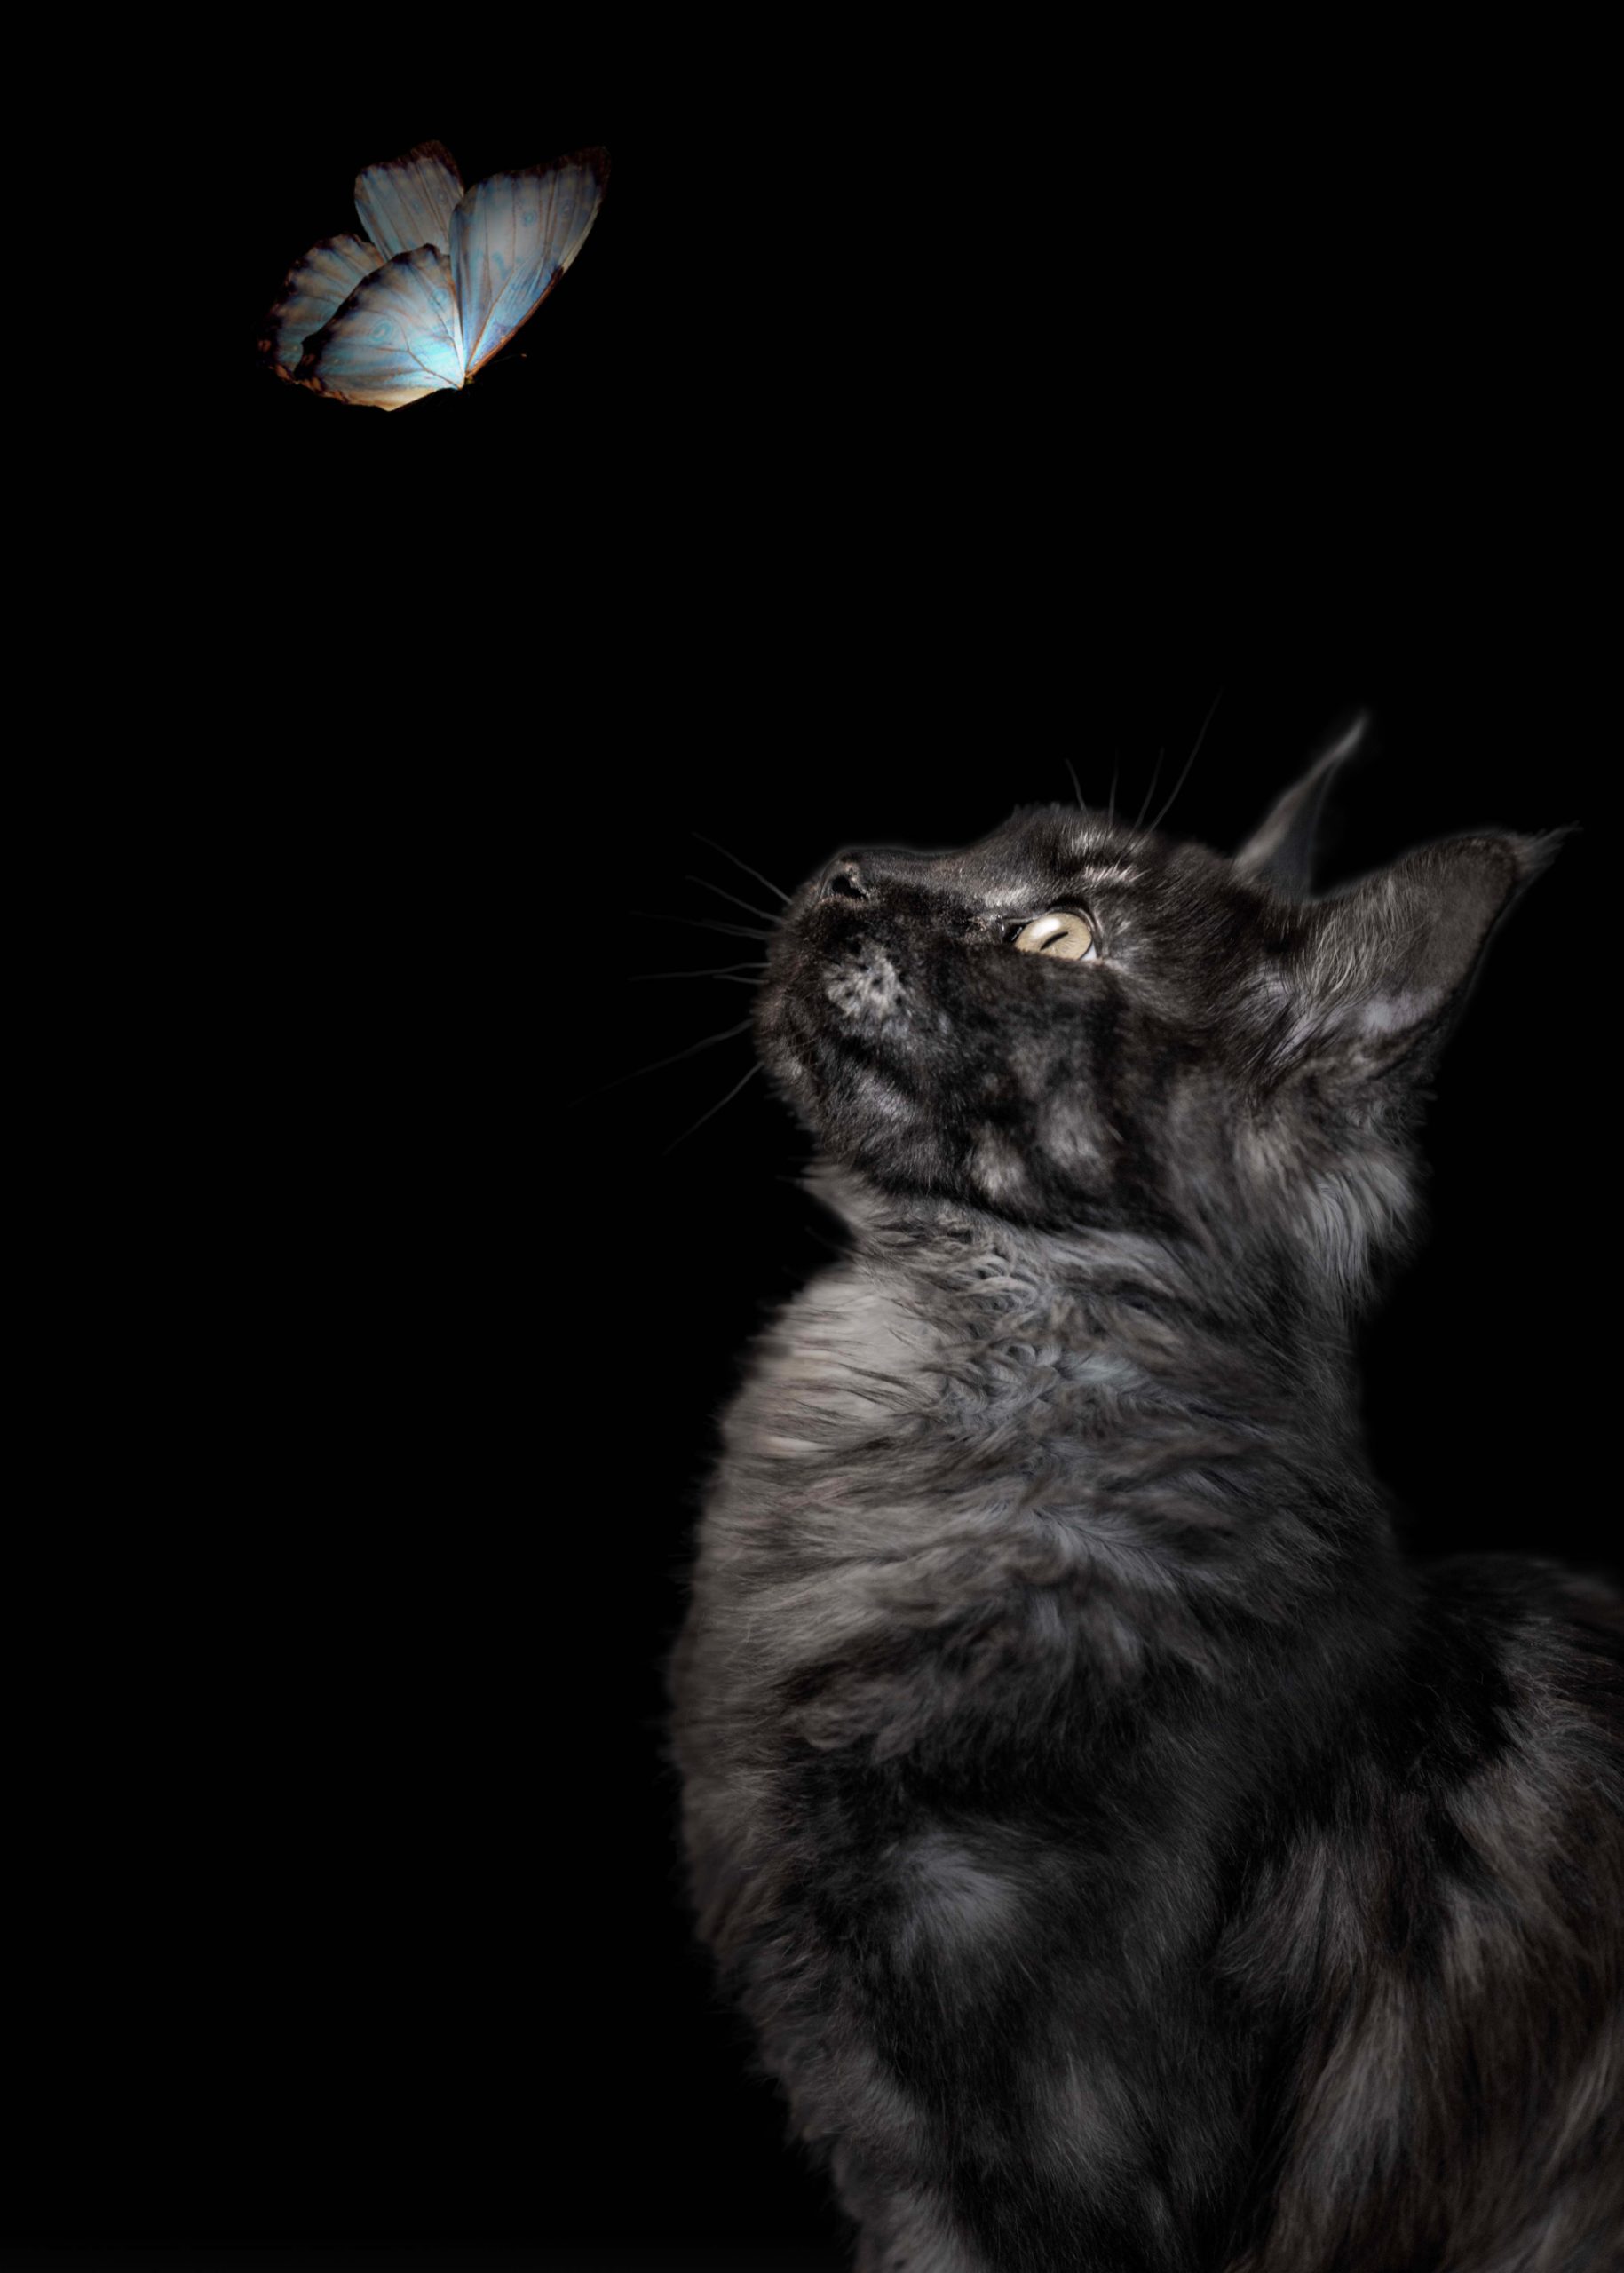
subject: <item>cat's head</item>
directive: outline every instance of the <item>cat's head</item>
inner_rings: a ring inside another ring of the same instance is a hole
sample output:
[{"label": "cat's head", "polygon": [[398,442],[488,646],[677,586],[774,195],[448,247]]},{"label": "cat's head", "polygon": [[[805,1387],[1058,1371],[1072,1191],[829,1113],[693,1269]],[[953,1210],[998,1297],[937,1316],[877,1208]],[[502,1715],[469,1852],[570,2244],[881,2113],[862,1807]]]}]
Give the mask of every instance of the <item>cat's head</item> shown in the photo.
[{"label": "cat's head", "polygon": [[964,852],[864,850],[841,854],[793,898],[772,946],[757,1024],[762,1059],[833,1160],[891,1194],[932,1194],[1042,1229],[1112,1228],[1200,1241],[1223,1254],[1267,1246],[1303,1255],[1351,1292],[1363,1283],[1370,1255],[1403,1225],[1413,1192],[1411,1131],[1430,1066],[1497,920],[1558,841],[1483,833],[1420,849],[1333,898],[1306,898],[1312,828],[1325,785],[1354,737],[1321,757],[1232,859],[1071,807],[1027,807]]}]

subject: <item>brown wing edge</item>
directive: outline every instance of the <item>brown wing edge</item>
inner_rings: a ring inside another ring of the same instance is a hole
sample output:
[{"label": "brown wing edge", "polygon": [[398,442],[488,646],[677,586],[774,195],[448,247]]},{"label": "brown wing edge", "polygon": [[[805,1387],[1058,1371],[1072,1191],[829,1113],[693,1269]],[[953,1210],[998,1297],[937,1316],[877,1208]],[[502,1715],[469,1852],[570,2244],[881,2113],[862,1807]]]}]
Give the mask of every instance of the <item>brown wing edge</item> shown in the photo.
[{"label": "brown wing edge", "polygon": [[344,230],[317,241],[289,268],[285,275],[279,293],[261,321],[265,333],[256,341],[256,352],[258,357],[281,378],[294,384],[303,384],[279,360],[275,340],[271,335],[276,315],[295,296],[293,289],[294,278],[314,254],[329,249],[345,239],[356,235],[355,230]]},{"label": "brown wing edge", "polygon": [[606,186],[610,170],[610,154],[604,146],[586,146],[531,166],[498,170],[472,186],[483,186],[485,180],[496,180],[509,176],[516,178],[529,174],[544,174],[566,166],[574,164],[583,165],[592,171],[601,193]]},{"label": "brown wing edge", "polygon": [[358,189],[365,173],[377,169],[402,165],[417,159],[428,158],[439,161],[448,168],[462,190],[466,189],[457,162],[444,144],[435,139],[412,146],[407,152],[392,158],[374,160],[361,169],[356,176],[354,188]]}]

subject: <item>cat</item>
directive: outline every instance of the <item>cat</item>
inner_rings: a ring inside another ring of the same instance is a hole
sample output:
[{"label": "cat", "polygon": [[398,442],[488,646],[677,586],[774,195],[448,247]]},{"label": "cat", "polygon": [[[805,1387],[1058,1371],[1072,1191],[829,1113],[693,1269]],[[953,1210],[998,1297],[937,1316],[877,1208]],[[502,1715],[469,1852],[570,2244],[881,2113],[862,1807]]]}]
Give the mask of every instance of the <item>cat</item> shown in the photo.
[{"label": "cat", "polygon": [[1624,1616],[1602,1582],[1509,1556],[1409,1564],[1360,1446],[1353,1327],[1417,1214],[1417,1121],[1441,1046],[1497,923],[1560,840],[1485,832],[1423,847],[1332,897],[1310,896],[1315,816],[1353,733],[1327,749],[1232,859],[1074,807],[1026,807],[966,852],[860,851],[836,858],[790,899],[770,945],[754,1023],[761,1063],[818,1144],[812,1186],[850,1226],[850,1249],[786,1306],[727,1414],[669,1676],[686,1867],[699,1930],[857,2233],[858,2273],[1584,2273],[1624,2264]]}]

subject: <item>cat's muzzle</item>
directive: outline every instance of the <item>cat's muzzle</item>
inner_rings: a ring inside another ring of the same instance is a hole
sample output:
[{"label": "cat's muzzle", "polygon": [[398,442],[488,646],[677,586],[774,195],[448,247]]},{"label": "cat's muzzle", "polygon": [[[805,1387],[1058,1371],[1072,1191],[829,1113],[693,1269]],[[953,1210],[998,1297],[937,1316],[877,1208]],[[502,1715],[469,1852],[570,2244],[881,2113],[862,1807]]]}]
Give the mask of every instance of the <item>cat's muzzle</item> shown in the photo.
[{"label": "cat's muzzle", "polygon": [[844,955],[824,980],[823,993],[844,1018],[861,1024],[884,1023],[901,1013],[905,992],[894,964],[884,952],[870,946]]}]

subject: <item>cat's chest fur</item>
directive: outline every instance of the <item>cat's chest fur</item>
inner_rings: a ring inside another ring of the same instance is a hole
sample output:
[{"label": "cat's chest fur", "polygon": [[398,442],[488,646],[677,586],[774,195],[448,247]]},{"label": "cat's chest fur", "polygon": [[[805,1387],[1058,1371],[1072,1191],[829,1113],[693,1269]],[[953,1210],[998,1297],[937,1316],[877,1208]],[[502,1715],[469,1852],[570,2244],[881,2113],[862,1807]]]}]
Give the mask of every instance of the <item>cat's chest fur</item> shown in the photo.
[{"label": "cat's chest fur", "polygon": [[1087,1319],[1077,1297],[1023,1273],[1010,1242],[966,1243],[946,1267],[916,1268],[905,1254],[859,1253],[824,1271],[786,1306],[764,1339],[724,1425],[725,1454],[701,1547],[706,1599],[748,1605],[748,1645],[736,1653],[736,1669],[772,1689],[797,1668],[861,1663],[863,1643],[915,1620],[939,1628],[989,1611],[1041,1618],[1039,1594],[1087,1562],[1151,1580],[1154,1564],[1129,1522],[1113,1525],[1113,1456],[1121,1458],[1141,1401],[1154,1402],[1154,1383],[1145,1366]]},{"label": "cat's chest fur", "polygon": [[[1150,1299],[1152,1254],[1121,1238],[1080,1243],[1073,1286],[1034,1274],[1032,1242],[1010,1236],[950,1242],[924,1271],[907,1252],[862,1252],[819,1274],[769,1328],[726,1419],[677,1675],[687,1840],[702,1923],[788,2091],[801,2135],[830,2142],[846,2200],[860,2205],[873,2168],[931,2169],[946,2126],[960,2150],[996,2165],[1018,2120],[1042,2183],[1062,2200],[1085,2168],[1103,2179],[1118,2148],[1113,2107],[1126,2095],[1118,2049],[1089,2005],[1127,1934],[1159,1938],[1166,1967],[1186,1965],[1214,1934],[1217,1835],[1212,1785],[1246,1782],[1200,1730],[1204,1719],[1244,1752],[1254,1699],[1238,1708],[1213,1659],[1200,1604],[1221,1621],[1250,1560],[1199,1466],[1235,1453],[1239,1432],[1209,1412],[1192,1414],[1157,1377],[1161,1331],[1153,1318],[1111,1328],[1125,1281]],[[875,2230],[911,2232],[923,2273],[978,2268],[923,2196],[907,2212],[880,2182]],[[1163,1695],[1166,1742],[1140,1743],[1111,1694]],[[1141,1851],[1101,1853],[1099,1824],[1137,1823]],[[1171,1540],[1157,1533],[1169,1476],[1187,1492]],[[1142,2213],[1155,2224],[1176,2214],[1153,2184]],[[1121,2008],[1124,2018],[1155,1990],[1136,1983]],[[852,2109],[862,2110],[860,2153],[846,2135]],[[1176,2085],[1168,2106],[1197,2119]]]},{"label": "cat's chest fur", "polygon": [[[1006,1255],[990,1246],[959,1263],[951,1293],[887,1258],[853,1257],[820,1274],[780,1313],[726,1422],[730,1464],[761,1462],[777,1487],[810,1493],[809,1509],[843,1506],[840,1480],[848,1472],[862,1505],[866,1479],[881,1465],[892,1485],[915,1469],[922,1483],[939,1484],[961,1462],[978,1490],[999,1496],[1042,1469],[1086,1493],[1094,1474],[1108,1415],[1121,1398],[1150,1386],[1143,1367],[1080,1326],[1073,1303],[1057,1289],[1012,1280]],[[832,1529],[829,1545],[839,1555],[860,1543],[844,1524]],[[899,1551],[924,1533],[899,1522],[889,1542]]]}]

